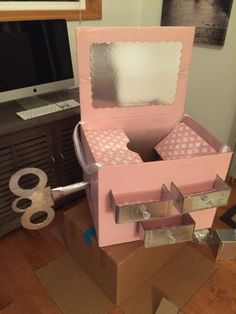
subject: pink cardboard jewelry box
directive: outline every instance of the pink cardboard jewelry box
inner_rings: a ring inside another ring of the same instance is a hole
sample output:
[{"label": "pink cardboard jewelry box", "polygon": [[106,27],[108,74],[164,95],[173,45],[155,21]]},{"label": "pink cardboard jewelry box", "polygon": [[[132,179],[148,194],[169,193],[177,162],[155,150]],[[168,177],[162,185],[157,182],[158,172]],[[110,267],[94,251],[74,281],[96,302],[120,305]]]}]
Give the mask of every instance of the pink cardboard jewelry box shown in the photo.
[{"label": "pink cardboard jewelry box", "polygon": [[[81,143],[78,137],[78,125],[75,130],[74,139],[76,152],[84,171],[84,177],[90,184],[86,191],[91,213],[96,230],[99,246],[105,246],[138,240],[146,236],[141,222],[150,223],[153,227],[157,223],[152,232],[151,246],[158,245],[156,230],[164,229],[165,237],[169,243],[181,242],[183,238],[183,225],[176,225],[174,236],[166,221],[167,218],[184,215],[189,215],[188,221],[195,221],[191,225],[198,229],[211,227],[217,206],[226,204],[229,196],[229,189],[224,183],[232,153],[228,146],[223,144],[191,118],[183,115],[194,33],[194,27],[126,27],[86,28],[78,27],[76,34],[77,42],[81,113],[80,131]],[[167,147],[162,143],[171,138],[172,143]],[[176,142],[180,137],[184,141]],[[188,206],[180,207],[187,202]],[[191,237],[187,234],[186,241]],[[187,227],[187,230],[195,230]]]}]

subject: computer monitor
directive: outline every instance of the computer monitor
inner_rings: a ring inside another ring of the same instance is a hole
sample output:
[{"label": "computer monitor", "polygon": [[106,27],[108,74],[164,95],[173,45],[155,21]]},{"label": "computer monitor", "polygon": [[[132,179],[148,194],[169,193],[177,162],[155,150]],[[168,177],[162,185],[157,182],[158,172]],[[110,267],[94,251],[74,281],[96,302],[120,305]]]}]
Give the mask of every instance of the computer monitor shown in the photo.
[{"label": "computer monitor", "polygon": [[35,21],[22,21],[0,22],[0,103],[12,100],[16,100],[27,97],[34,96],[59,90],[65,89],[74,85],[74,80],[72,64],[69,43],[66,20],[37,20]]}]

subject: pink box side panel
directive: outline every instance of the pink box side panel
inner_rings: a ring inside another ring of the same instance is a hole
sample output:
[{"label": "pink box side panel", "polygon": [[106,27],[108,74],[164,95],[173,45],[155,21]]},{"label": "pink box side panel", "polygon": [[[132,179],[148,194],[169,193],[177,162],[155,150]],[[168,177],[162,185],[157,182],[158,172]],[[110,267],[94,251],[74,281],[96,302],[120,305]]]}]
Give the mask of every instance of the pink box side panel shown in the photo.
[{"label": "pink box side panel", "polygon": [[[98,237],[100,246],[105,246],[118,243],[133,241],[139,238],[136,224],[115,224],[114,214],[110,206],[110,199],[109,195],[111,189],[119,193],[124,193],[128,191],[132,193],[139,191],[149,191],[155,189],[161,189],[163,182],[169,188],[172,181],[178,186],[194,185],[195,184],[199,185],[203,182],[214,180],[217,174],[224,179],[227,173],[229,163],[232,153],[224,153],[215,155],[198,157],[186,159],[165,161],[153,162],[137,164],[109,166],[99,169],[98,179],[100,183],[98,189],[98,214],[99,224]],[[197,212],[192,214],[197,220],[196,222],[197,228],[211,226],[213,218],[213,214],[214,210],[207,209],[206,215]]]}]

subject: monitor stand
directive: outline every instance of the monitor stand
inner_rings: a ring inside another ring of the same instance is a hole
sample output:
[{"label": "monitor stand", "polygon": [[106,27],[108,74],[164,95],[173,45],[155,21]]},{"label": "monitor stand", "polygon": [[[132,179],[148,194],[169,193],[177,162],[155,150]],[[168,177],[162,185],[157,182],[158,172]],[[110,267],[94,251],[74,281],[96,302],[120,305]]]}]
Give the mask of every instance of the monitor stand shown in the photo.
[{"label": "monitor stand", "polygon": [[31,96],[33,97],[28,97],[20,99],[17,100],[17,103],[25,110],[34,108],[44,106],[50,103],[50,101],[48,100],[46,100],[37,96]]}]

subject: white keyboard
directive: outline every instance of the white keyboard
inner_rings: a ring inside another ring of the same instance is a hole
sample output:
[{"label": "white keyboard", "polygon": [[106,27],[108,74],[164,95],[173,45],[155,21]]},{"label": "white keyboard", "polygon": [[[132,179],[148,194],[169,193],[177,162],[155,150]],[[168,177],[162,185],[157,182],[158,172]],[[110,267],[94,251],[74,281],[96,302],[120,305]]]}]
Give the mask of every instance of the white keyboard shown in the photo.
[{"label": "white keyboard", "polygon": [[65,100],[60,102],[47,105],[30,109],[22,111],[16,113],[18,116],[24,120],[26,120],[38,117],[65,110],[80,106],[80,104],[76,101],[73,99],[69,99],[71,100]]}]

